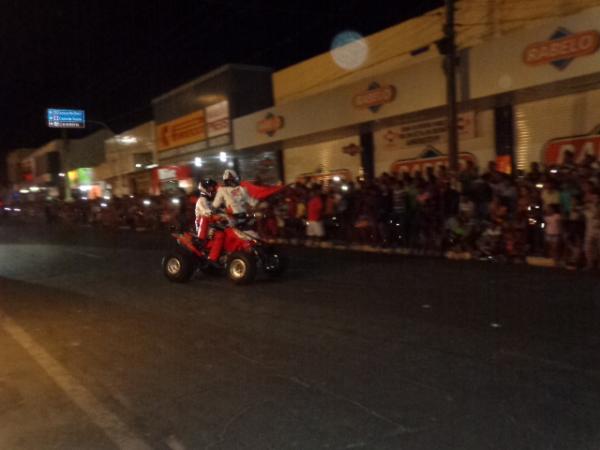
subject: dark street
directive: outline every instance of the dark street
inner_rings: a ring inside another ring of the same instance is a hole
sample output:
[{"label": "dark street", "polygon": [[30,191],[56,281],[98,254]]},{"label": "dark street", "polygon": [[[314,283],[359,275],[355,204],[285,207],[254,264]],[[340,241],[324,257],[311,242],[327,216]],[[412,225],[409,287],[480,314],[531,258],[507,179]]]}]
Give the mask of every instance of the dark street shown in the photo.
[{"label": "dark street", "polygon": [[600,443],[598,402],[600,398],[600,335],[597,309],[600,290],[597,274],[580,274],[528,267],[346,252],[289,248],[290,270],[280,281],[260,279],[252,286],[236,287],[224,278],[196,277],[186,285],[170,284],[161,273],[160,262],[166,243],[163,236],[124,232],[107,234],[94,230],[65,230],[13,225],[0,227],[0,360],[0,449],[110,449],[114,448],[199,449],[596,449]]}]

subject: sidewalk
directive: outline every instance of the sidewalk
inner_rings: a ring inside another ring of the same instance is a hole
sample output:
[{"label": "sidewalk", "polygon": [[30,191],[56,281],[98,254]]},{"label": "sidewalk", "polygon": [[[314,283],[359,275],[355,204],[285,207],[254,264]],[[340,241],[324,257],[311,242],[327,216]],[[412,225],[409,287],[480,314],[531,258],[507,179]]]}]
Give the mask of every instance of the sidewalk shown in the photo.
[{"label": "sidewalk", "polygon": [[[311,248],[317,248],[359,252],[413,256],[443,258],[450,260],[476,260],[477,258],[465,253],[461,254],[455,253],[453,254],[447,253],[443,255],[440,251],[404,248],[386,248],[368,245],[352,244],[337,244],[329,241],[325,241],[318,243],[309,243],[299,239],[287,239],[278,238],[266,240],[271,244],[297,246],[301,246]],[[557,267],[553,259],[537,256],[529,256],[525,258],[525,263],[531,266],[553,268]]]}]

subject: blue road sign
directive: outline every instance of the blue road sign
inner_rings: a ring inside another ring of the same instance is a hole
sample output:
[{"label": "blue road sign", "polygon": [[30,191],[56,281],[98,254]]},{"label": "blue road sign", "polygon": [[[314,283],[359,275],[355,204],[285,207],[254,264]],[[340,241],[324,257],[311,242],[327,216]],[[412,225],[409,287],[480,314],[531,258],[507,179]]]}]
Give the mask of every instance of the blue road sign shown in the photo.
[{"label": "blue road sign", "polygon": [[47,109],[47,121],[48,127],[55,128],[85,128],[85,110],[57,109]]}]

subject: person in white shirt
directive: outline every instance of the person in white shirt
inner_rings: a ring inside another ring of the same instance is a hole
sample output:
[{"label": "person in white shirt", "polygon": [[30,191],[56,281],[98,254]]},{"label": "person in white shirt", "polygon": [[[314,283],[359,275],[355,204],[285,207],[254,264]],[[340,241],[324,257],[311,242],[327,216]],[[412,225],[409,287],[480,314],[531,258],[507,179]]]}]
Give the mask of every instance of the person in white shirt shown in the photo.
[{"label": "person in white shirt", "polygon": [[558,264],[559,260],[561,240],[562,228],[561,226],[562,222],[559,206],[554,204],[547,207],[547,213],[544,219],[545,225],[544,230],[545,234],[545,238],[549,256]]},{"label": "person in white shirt", "polygon": [[596,268],[600,254],[600,196],[597,191],[593,191],[590,195],[590,199],[587,203],[584,209],[585,223],[585,230],[584,245],[586,261],[586,269],[590,270]]},{"label": "person in white shirt", "polygon": [[223,175],[223,179],[224,185],[219,188],[213,202],[213,208],[217,209],[220,208],[225,207],[228,214],[235,216],[235,215],[247,213],[249,207],[253,207],[257,205],[257,200],[251,197],[243,186],[240,186],[238,177],[236,172],[230,169],[226,169]]}]

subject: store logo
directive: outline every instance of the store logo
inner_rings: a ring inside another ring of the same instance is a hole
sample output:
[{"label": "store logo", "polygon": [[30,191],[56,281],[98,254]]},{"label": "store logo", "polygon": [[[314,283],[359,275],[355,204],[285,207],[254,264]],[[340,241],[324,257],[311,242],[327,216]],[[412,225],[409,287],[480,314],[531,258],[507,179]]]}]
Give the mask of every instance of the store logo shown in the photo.
[{"label": "store logo", "polygon": [[375,113],[379,111],[382,105],[392,102],[396,96],[396,87],[392,85],[381,86],[378,82],[374,82],[369,85],[368,90],[360,93],[354,96],[352,101],[353,105],[356,109],[368,109],[372,112]]},{"label": "store logo", "polygon": [[543,161],[545,165],[549,166],[563,164],[565,153],[570,152],[573,154],[575,163],[581,163],[585,159],[586,155],[592,155],[597,158],[600,157],[600,126],[589,134],[558,138],[548,141],[544,146],[542,150]]},{"label": "store logo", "polygon": [[595,29],[577,33],[573,33],[564,28],[560,27],[550,36],[549,40],[531,44],[524,49],[523,56],[523,60],[526,64],[534,66],[546,64],[551,64],[559,70],[564,70],[571,62],[575,58],[595,53],[598,49],[600,44],[600,35]]},{"label": "store logo", "polygon": [[284,127],[284,116],[277,116],[269,112],[265,118],[258,123],[257,129],[259,133],[265,134],[270,137],[274,136],[276,132]]},{"label": "store logo", "polygon": [[351,156],[354,156],[362,152],[362,148],[359,146],[353,143],[352,143],[342,147],[342,152]]},{"label": "store logo", "polygon": [[[393,163],[391,167],[391,171],[396,174],[401,173],[406,173],[413,174],[417,172],[425,173],[428,167],[436,168],[440,166],[444,166],[448,167],[449,163],[448,156],[432,146],[428,146],[417,158],[400,160]],[[473,154],[465,152],[461,152],[459,155],[459,161],[463,166],[466,165],[467,161],[471,161],[476,164],[477,160]]]}]

